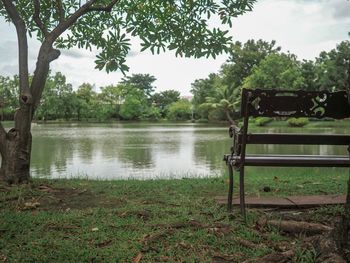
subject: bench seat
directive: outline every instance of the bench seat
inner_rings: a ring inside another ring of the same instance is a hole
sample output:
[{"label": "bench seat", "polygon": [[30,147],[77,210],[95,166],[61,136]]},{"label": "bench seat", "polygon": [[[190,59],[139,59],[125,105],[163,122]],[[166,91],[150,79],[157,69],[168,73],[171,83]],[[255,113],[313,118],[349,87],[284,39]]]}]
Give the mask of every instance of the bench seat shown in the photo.
[{"label": "bench seat", "polygon": [[343,119],[350,118],[350,99],[348,91],[344,90],[335,92],[321,91],[283,90],[270,89],[242,89],[241,106],[240,115],[243,119],[243,126],[240,128],[233,122],[228,133],[233,140],[233,144],[231,148],[231,153],[224,156],[229,172],[228,211],[232,211],[232,203],[234,176],[234,170],[239,171],[240,206],[242,215],[245,217],[245,183],[245,166],[287,167],[350,167],[350,155],[292,155],[292,151],[287,154],[261,154],[247,153],[247,145],[335,145],[347,147],[348,153],[350,154],[350,134],[317,134],[313,132],[309,133],[301,133],[302,130],[293,130],[298,133],[280,133],[277,128],[271,133],[251,133],[248,131],[249,121],[250,117],[289,118],[312,118],[323,119],[327,118],[338,119]]},{"label": "bench seat", "polygon": [[[339,156],[331,155],[332,156],[325,155],[319,156],[321,155],[266,155],[250,154],[246,154],[244,164],[246,166],[265,166],[288,167],[350,167],[350,160],[349,156],[345,155],[337,155]],[[233,155],[226,155],[225,157],[227,162],[231,163],[231,165],[235,167],[239,167],[241,163],[241,157]]]}]

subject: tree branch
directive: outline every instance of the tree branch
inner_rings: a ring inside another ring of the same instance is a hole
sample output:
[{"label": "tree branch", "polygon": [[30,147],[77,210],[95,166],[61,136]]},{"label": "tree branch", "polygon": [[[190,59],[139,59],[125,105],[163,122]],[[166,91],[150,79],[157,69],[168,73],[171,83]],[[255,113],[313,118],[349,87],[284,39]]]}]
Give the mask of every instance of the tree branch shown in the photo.
[{"label": "tree branch", "polygon": [[57,38],[66,30],[71,26],[83,15],[88,12],[88,9],[97,1],[95,0],[89,0],[83,5],[74,13],[65,20],[61,21],[52,32],[51,31],[49,38],[48,36],[48,41],[50,42],[51,46]]},{"label": "tree branch", "polygon": [[2,0],[3,3],[7,12],[16,28],[17,36],[18,40],[18,44],[19,56],[18,54],[19,62],[19,81],[21,97],[24,96],[31,98],[29,87],[28,61],[28,48],[26,32],[26,27],[24,21],[20,16],[16,8],[11,0]]},{"label": "tree branch", "polygon": [[[34,74],[31,85],[31,89],[33,96],[33,100],[34,108],[31,114],[33,114],[40,101],[46,80],[49,70],[49,66],[50,62],[58,58],[60,54],[60,52],[52,47],[56,39],[71,26],[81,17],[85,14],[92,11],[102,11],[109,12],[113,7],[119,0],[112,0],[108,5],[104,6],[93,6],[98,0],[89,0],[83,5],[74,13],[65,19],[62,19],[55,29],[50,32],[41,47],[39,53],[35,71]],[[57,4],[60,5],[61,1],[57,0]]]},{"label": "tree branch", "polygon": [[41,46],[39,53],[35,71],[33,77],[31,84],[31,91],[32,91],[34,110],[33,108],[32,115],[39,104],[44,87],[45,87],[46,79],[48,75],[50,62],[56,59],[60,56],[60,51],[53,48],[51,43],[46,39]]},{"label": "tree branch", "polygon": [[40,18],[40,0],[34,0],[34,10],[33,19],[36,24],[42,32],[45,37],[47,37],[48,33],[46,26],[45,26]]},{"label": "tree branch", "polygon": [[96,11],[111,12],[113,7],[119,0],[115,0],[111,1],[107,6],[92,6],[88,9],[89,13],[91,11]]},{"label": "tree branch", "polygon": [[59,15],[59,19],[60,23],[64,21],[65,17],[64,10],[62,2],[62,0],[56,0],[57,10]]},{"label": "tree branch", "polygon": [[85,14],[92,11],[109,12],[111,12],[112,8],[116,5],[119,0],[112,0],[108,5],[104,6],[93,6],[96,2],[96,0],[89,0],[83,5],[74,13],[65,20],[61,21],[54,30],[50,33],[50,37],[49,40],[52,45],[56,39],[66,30],[71,26],[81,17]]}]

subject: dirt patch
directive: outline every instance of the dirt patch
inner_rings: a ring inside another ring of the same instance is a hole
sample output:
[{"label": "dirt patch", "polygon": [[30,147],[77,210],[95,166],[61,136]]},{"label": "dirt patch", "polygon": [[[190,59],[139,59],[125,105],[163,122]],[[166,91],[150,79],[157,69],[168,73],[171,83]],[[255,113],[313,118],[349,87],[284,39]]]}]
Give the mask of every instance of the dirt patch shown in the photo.
[{"label": "dirt patch", "polygon": [[44,185],[37,186],[31,186],[31,194],[23,197],[23,199],[19,199],[15,197],[8,200],[6,200],[14,205],[21,210],[34,210],[32,209],[41,210],[64,211],[72,209],[77,209],[81,210],[85,209],[98,207],[105,208],[110,208],[119,207],[123,201],[119,199],[115,198],[108,197],[104,195],[100,194],[96,194],[91,191],[87,189],[69,188],[54,188],[50,186]]}]

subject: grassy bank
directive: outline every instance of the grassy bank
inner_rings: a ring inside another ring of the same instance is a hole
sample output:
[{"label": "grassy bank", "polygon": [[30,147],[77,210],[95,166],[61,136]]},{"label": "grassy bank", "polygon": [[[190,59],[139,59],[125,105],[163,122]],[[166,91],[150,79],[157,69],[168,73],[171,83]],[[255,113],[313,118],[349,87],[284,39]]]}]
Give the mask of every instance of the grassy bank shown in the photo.
[{"label": "grassy bank", "polygon": [[[227,177],[222,178],[144,181],[97,181],[75,180],[34,180],[32,184],[18,187],[0,186],[0,261],[11,262],[139,262],[140,257],[142,262],[241,262],[248,259],[254,259],[276,251],[282,251],[286,247],[294,247],[296,252],[292,259],[293,262],[313,262],[317,255],[313,248],[305,248],[298,237],[283,236],[275,229],[257,229],[256,224],[257,219],[267,215],[263,211],[250,210],[246,225],[236,213],[232,215],[228,214],[225,208],[215,204],[214,197],[218,195],[225,195],[227,190]],[[253,170],[247,172],[247,190],[250,195],[268,195],[346,193],[345,184],[348,172],[340,169],[325,169],[313,170],[301,169],[267,170],[261,169],[258,174]],[[341,207],[332,207],[301,211],[304,219],[331,224],[341,212]],[[270,186],[273,192],[267,193],[262,191],[263,186]],[[278,212],[269,216],[280,217],[282,213]]]}]

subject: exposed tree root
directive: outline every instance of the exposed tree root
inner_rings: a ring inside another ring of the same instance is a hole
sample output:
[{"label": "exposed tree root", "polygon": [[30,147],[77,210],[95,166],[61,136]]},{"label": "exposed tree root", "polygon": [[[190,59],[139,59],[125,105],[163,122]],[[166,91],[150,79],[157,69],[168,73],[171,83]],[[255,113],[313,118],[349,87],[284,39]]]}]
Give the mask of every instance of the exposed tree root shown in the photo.
[{"label": "exposed tree root", "polygon": [[325,232],[329,232],[333,230],[334,229],[328,226],[316,223],[312,223],[300,221],[284,220],[271,220],[263,219],[258,222],[258,225],[261,227],[271,226],[276,228],[283,232],[291,234],[298,234],[302,233],[308,235],[314,235],[321,234]]},{"label": "exposed tree root", "polygon": [[[264,228],[268,226],[277,228],[282,232],[288,234],[296,235],[297,234],[304,234],[310,236],[312,236],[303,241],[306,244],[310,244],[319,252],[319,256],[316,262],[329,263],[344,263],[348,262],[340,255],[335,239],[334,240],[335,230],[331,227],[316,223],[311,223],[302,221],[284,220],[270,220],[266,219],[259,220],[257,224],[259,228]],[[294,256],[295,252],[296,251],[290,250],[285,252],[279,253],[274,253],[266,256],[257,261],[261,263],[268,262],[288,262],[290,258]]]},{"label": "exposed tree root", "polygon": [[313,238],[312,243],[314,247],[320,254],[318,258],[317,262],[328,263],[346,263],[347,261],[338,253],[338,249],[334,240],[331,234],[327,234],[329,235],[320,235]]}]

